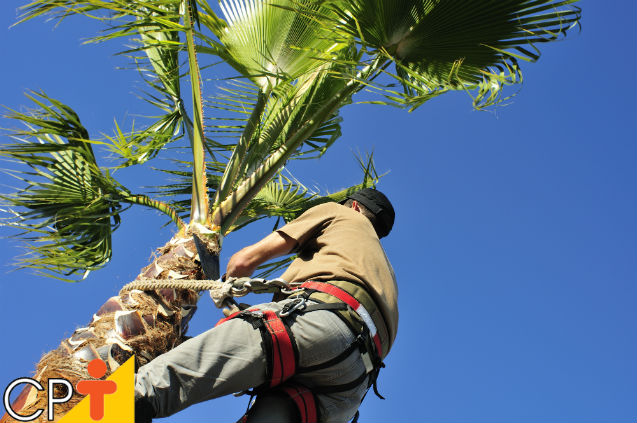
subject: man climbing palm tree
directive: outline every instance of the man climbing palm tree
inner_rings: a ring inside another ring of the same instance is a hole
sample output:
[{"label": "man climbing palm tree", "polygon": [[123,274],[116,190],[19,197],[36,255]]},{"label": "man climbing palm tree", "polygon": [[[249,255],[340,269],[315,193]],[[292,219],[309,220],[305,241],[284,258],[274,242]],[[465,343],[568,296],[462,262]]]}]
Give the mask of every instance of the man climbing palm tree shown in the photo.
[{"label": "man climbing palm tree", "polygon": [[[537,44],[560,39],[579,23],[580,13],[573,0],[518,0],[482,2],[413,0],[308,2],[227,0],[219,4],[226,18],[222,19],[205,0],[34,0],[25,6],[21,22],[44,15],[65,19],[74,14],[90,16],[106,23],[108,31],[92,39],[96,42],[126,37],[126,49],[151,91],[142,98],[162,111],[149,124],[124,131],[117,123],[111,137],[92,139],[74,109],[42,92],[29,95],[36,109],[28,113],[13,112],[9,115],[27,126],[12,133],[16,141],[0,147],[0,155],[27,166],[24,170],[8,172],[26,185],[0,197],[1,209],[10,216],[1,223],[17,231],[29,250],[21,265],[50,276],[82,279],[112,258],[112,233],[120,225],[120,214],[131,205],[147,207],[167,215],[177,226],[176,234],[138,275],[137,283],[106,301],[86,327],[79,328],[41,359],[35,372],[38,381],[61,376],[73,381],[85,378],[86,361],[97,357],[109,362],[111,372],[134,354],[137,365],[144,365],[182,342],[198,298],[194,280],[218,278],[218,259],[223,238],[264,216],[289,220],[318,202],[342,200],[353,187],[321,198],[282,173],[290,160],[322,155],[341,134],[339,110],[366,88],[382,97],[370,101],[414,109],[439,95],[456,89],[471,94],[475,108],[483,109],[507,99],[503,88],[523,81],[520,63],[539,59]],[[294,240],[293,246],[283,243],[279,255],[298,246],[301,256],[284,276],[293,281],[338,281],[356,300],[332,289],[332,293],[351,305],[356,313],[333,306],[331,311],[346,319],[355,332],[370,330],[375,345],[362,345],[360,358],[367,372],[351,382],[371,381],[379,364],[372,351],[382,359],[395,335],[395,291],[391,269],[367,230],[336,238],[353,240],[344,251],[323,250],[322,238],[338,219],[315,238],[279,231]],[[200,400],[235,390],[217,374],[193,374],[173,386],[179,395],[163,395],[170,386],[158,373],[171,355],[141,374],[139,380],[158,415],[165,415]],[[130,189],[114,178],[115,170],[144,164],[160,155],[171,159],[172,165],[162,171],[189,179],[142,190]],[[260,351],[256,385],[265,382],[272,387],[286,379],[301,380],[303,371],[283,354],[279,364],[266,354]],[[200,58],[226,62],[239,78],[210,98],[204,97],[204,81],[218,81],[226,76],[202,77]],[[210,332],[221,333],[234,326],[270,328],[284,324],[265,313],[245,313]],[[25,415],[44,406],[47,392],[31,395],[26,389],[22,408]],[[274,351],[294,344],[275,329],[261,332]],[[325,399],[346,395],[342,391],[331,394],[315,383],[323,420],[332,418]],[[325,251],[326,264],[316,277],[293,272],[314,261]],[[354,255],[365,262],[363,274],[337,260]],[[97,154],[102,147],[115,158],[111,167],[99,166]],[[236,352],[248,351],[231,333],[221,341]],[[180,138],[187,139],[188,158],[171,156]],[[360,188],[376,184],[371,160]],[[374,261],[357,249],[375,244],[379,259]],[[181,84],[185,75],[190,83],[191,110]],[[370,282],[369,271],[385,274],[380,285]],[[82,399],[78,394],[60,410],[59,417]],[[205,380],[205,395],[195,396],[198,380]],[[312,293],[312,300],[330,301],[331,294]],[[294,327],[305,318],[294,312],[288,319]],[[226,144],[217,140],[230,134],[236,141]],[[307,355],[298,347],[299,367]],[[308,306],[302,310],[309,316],[319,314]],[[351,209],[366,201],[354,198]],[[224,392],[209,382],[221,382]],[[290,307],[303,308],[302,299]],[[203,113],[208,104],[214,115]],[[137,44],[128,48],[131,35]],[[371,338],[362,332],[360,340]]]},{"label": "man climbing palm tree", "polygon": [[299,255],[283,275],[284,280],[303,283],[291,295],[281,300],[253,307],[224,319],[214,328],[188,341],[139,369],[136,384],[136,420],[140,422],[170,415],[194,403],[254,388],[258,396],[254,405],[243,419],[248,422],[310,422],[314,421],[343,422],[353,418],[368,388],[375,384],[378,373],[396,335],[398,317],[396,280],[379,240],[391,231],[395,215],[393,207],[385,195],[375,189],[368,188],[352,193],[343,204],[326,203],[313,207],[295,220],[256,243],[241,250],[232,256],[227,267],[227,276],[238,277],[250,276],[258,265],[270,259],[296,251]]}]

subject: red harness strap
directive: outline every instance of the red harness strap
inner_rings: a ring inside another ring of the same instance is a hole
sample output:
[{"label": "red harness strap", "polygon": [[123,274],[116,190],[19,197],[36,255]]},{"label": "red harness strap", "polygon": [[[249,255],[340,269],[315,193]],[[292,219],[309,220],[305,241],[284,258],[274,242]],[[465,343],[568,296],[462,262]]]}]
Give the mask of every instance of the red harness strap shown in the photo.
[{"label": "red harness strap", "polygon": [[370,334],[374,343],[378,357],[382,357],[382,348],[380,338],[375,325],[370,316],[369,313],[362,304],[346,291],[334,285],[327,283],[310,281],[301,284],[301,288],[306,288],[325,293],[331,295],[350,306],[355,311],[360,315],[370,332]]},{"label": "red harness strap", "polygon": [[317,409],[314,394],[307,388],[301,385],[293,384],[287,384],[280,389],[285,392],[295,403],[299,411],[301,418],[301,423],[316,423],[318,419],[317,416]]},{"label": "red harness strap", "polygon": [[263,311],[263,318],[265,327],[272,340],[272,371],[270,387],[277,386],[287,379],[293,376],[296,370],[296,363],[294,351],[293,342],[283,322],[275,312],[271,311]]},{"label": "red harness strap", "polygon": [[270,359],[270,376],[269,387],[274,387],[280,384],[294,375],[296,371],[296,359],[294,347],[294,342],[284,323],[278,315],[273,311],[267,310],[263,311],[256,308],[252,308],[241,312],[236,312],[227,317],[220,320],[215,326],[217,326],[231,319],[238,317],[253,322],[258,322],[255,326],[260,328],[261,332],[266,348],[270,347],[270,352],[268,355]]}]

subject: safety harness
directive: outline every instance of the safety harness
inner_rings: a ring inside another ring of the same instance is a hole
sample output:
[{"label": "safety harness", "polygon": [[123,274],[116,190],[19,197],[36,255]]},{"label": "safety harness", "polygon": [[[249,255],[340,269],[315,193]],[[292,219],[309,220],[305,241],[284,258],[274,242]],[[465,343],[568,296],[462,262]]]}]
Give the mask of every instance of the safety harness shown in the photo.
[{"label": "safety harness", "polygon": [[318,419],[318,413],[316,405],[316,401],[313,393],[305,386],[298,384],[287,384],[281,387],[282,391],[286,393],[290,397],[297,407],[299,411],[301,420],[302,423],[317,423]]},{"label": "safety harness", "polygon": [[267,372],[268,380],[267,385],[271,388],[279,385],[296,373],[296,364],[298,360],[298,352],[292,335],[288,326],[279,316],[276,312],[268,310],[260,310],[257,308],[250,308],[245,310],[234,313],[218,322],[216,326],[234,318],[241,318],[251,323],[255,329],[259,329],[262,337],[268,365]]},{"label": "safety harness", "polygon": [[[234,318],[244,319],[260,330],[265,350],[267,366],[265,383],[253,391],[256,393],[279,386],[281,390],[290,396],[299,410],[302,423],[316,422],[318,418],[315,395],[347,391],[356,387],[369,378],[368,387],[373,386],[374,391],[380,398],[385,399],[378,393],[376,382],[380,369],[384,366],[382,359],[388,348],[385,324],[374,302],[365,289],[353,283],[341,281],[319,282],[309,281],[295,286],[290,296],[294,300],[287,303],[279,313],[254,307],[236,312],[218,322],[217,325]],[[356,337],[354,342],[339,355],[323,363],[307,367],[298,366],[298,352],[295,340],[286,322],[287,317],[295,313],[306,313],[316,310],[329,310],[336,313],[346,324]],[[296,374],[309,372],[330,367],[344,360],[358,348],[366,370],[356,379],[346,384],[309,388],[296,384],[283,383]],[[315,303],[307,304],[308,299]]]}]

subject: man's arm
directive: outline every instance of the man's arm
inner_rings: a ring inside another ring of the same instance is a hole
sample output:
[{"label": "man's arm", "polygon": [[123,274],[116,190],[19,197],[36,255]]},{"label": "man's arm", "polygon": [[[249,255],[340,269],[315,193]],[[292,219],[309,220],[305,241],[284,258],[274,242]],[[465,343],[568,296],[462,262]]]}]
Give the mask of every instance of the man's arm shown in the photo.
[{"label": "man's arm", "polygon": [[229,260],[226,271],[226,275],[230,277],[245,277],[250,276],[259,265],[271,259],[290,253],[296,246],[296,241],[291,237],[280,232],[275,231],[258,242],[242,249],[233,255]]}]

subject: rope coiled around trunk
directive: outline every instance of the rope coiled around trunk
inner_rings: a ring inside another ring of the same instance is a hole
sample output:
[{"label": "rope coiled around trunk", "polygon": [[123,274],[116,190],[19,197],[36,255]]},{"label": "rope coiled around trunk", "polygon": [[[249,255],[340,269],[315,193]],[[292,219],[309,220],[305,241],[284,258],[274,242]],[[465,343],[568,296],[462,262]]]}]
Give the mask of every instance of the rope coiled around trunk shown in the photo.
[{"label": "rope coiled around trunk", "polygon": [[295,284],[290,284],[281,279],[266,280],[259,278],[244,277],[240,278],[229,277],[224,280],[186,280],[164,279],[140,279],[129,283],[120,290],[120,294],[133,290],[150,291],[167,288],[176,289],[190,289],[198,292],[203,291],[210,291],[210,295],[217,307],[222,309],[225,300],[229,298],[245,296],[249,293],[278,293],[291,294],[295,289]]},{"label": "rope coiled around trunk", "polygon": [[150,291],[158,289],[168,288],[179,289],[190,289],[196,291],[214,290],[222,287],[224,283],[220,280],[188,280],[166,279],[140,279],[129,283],[123,287],[119,292],[122,293],[134,290]]}]

